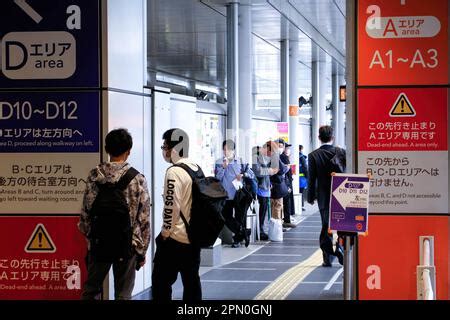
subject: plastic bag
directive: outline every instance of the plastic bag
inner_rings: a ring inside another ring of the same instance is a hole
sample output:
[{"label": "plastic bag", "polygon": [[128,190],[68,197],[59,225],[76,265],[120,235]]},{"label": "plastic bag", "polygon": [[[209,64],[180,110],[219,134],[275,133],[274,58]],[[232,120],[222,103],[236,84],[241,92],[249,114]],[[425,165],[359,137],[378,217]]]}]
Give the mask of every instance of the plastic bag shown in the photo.
[{"label": "plastic bag", "polygon": [[283,241],[283,233],[282,220],[280,219],[271,218],[269,222],[268,234],[269,240],[276,242],[279,242]]}]

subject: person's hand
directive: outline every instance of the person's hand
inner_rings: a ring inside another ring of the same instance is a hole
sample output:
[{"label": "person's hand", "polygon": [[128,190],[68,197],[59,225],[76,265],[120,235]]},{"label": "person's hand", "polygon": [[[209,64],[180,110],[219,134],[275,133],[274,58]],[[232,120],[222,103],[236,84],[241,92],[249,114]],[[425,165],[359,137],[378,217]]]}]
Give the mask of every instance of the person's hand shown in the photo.
[{"label": "person's hand", "polygon": [[137,272],[138,271],[145,265],[146,261],[146,257],[142,255],[138,254],[136,258],[136,264],[135,268]]},{"label": "person's hand", "polygon": [[238,174],[236,177],[237,180],[240,181],[242,180],[243,174]]},{"label": "person's hand", "polygon": [[292,189],[290,188],[288,188],[288,193],[291,193],[292,191]]},{"label": "person's hand", "polygon": [[140,267],[143,267],[145,265],[146,261],[146,257],[144,257],[144,260],[139,263]]},{"label": "person's hand", "polygon": [[280,169],[273,168],[269,168],[269,174],[271,175],[275,175],[279,170]]},{"label": "person's hand", "polygon": [[223,162],[223,168],[226,169],[229,164],[228,158],[226,157],[224,157]]}]

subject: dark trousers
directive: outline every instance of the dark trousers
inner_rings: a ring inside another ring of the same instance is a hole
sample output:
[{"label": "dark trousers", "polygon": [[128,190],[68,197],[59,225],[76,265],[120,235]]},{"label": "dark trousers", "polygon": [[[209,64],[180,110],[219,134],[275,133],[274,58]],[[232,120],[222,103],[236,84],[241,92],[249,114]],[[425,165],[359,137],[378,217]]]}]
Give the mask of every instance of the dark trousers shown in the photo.
[{"label": "dark trousers", "polygon": [[103,282],[111,267],[113,267],[114,285],[114,294],[116,300],[130,300],[135,281],[135,277],[136,255],[133,255],[129,260],[121,262],[99,262],[94,260],[88,251],[87,260],[87,272],[88,274],[87,279],[84,285],[81,297],[82,300],[94,300],[98,294],[102,292],[102,288]]},{"label": "dark trousers", "polygon": [[300,188],[300,192],[302,195],[302,209],[304,208],[305,200],[305,199],[307,195],[306,192],[307,194],[307,189],[305,188]]},{"label": "dark trousers", "polygon": [[339,249],[342,253],[343,249],[342,247],[339,243],[339,239],[336,245],[336,250],[333,250],[333,239],[332,234],[328,234],[329,222],[329,209],[321,209],[320,212],[322,223],[322,227],[319,240],[320,242],[320,247],[323,252],[324,262],[328,262],[325,260],[328,260],[328,256],[332,255],[336,255],[336,253]]},{"label": "dark trousers", "polygon": [[269,197],[266,197],[258,196],[259,208],[259,216],[260,232],[263,233],[264,233],[264,228],[263,230],[264,223],[264,219],[265,219],[268,212],[269,204]]},{"label": "dark trousers", "polygon": [[285,223],[291,223],[290,217],[291,215],[295,215],[295,211],[294,202],[293,192],[291,191],[288,195],[283,198],[283,208],[284,214],[283,219]]},{"label": "dark trousers", "polygon": [[332,234],[331,236],[328,232],[329,224],[329,208],[325,209],[321,209],[320,212],[321,217],[322,227],[319,239],[320,243],[320,247],[324,254],[327,255],[332,255],[334,254],[333,247]]},{"label": "dark trousers", "polygon": [[[246,220],[246,215],[244,215],[239,213],[235,213],[234,208],[234,202],[231,200],[227,200],[223,210],[222,214],[225,220],[226,225],[234,234],[233,238],[235,242],[240,242],[245,238]],[[240,212],[241,210],[235,211]]]},{"label": "dark trousers", "polygon": [[177,279],[178,273],[180,273],[184,289],[183,292],[183,301],[193,302],[202,300],[202,293],[199,273],[200,261],[200,248],[187,244],[181,243],[171,238],[164,239],[159,235],[156,239],[157,248],[153,262],[154,262],[152,277],[152,290],[153,300],[158,301],[170,301],[172,298],[172,286]]}]

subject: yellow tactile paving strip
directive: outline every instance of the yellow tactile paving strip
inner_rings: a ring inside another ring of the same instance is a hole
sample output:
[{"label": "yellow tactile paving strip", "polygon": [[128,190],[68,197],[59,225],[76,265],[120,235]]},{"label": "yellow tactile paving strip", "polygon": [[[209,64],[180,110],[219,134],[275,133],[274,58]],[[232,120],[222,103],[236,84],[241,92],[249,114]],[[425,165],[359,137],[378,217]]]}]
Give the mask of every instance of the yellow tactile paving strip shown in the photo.
[{"label": "yellow tactile paving strip", "polygon": [[284,300],[298,285],[304,279],[316,268],[321,265],[322,261],[322,251],[318,249],[307,259],[299,264],[291,268],[285,272],[276,279],[256,296],[253,300]]}]

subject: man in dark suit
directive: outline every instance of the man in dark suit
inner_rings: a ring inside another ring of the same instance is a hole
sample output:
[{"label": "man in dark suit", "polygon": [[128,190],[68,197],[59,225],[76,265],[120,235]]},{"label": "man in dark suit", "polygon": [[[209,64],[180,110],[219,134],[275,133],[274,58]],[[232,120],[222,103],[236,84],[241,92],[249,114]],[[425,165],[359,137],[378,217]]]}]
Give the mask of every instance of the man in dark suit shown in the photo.
[{"label": "man in dark suit", "polygon": [[[322,143],[321,147],[310,153],[308,157],[308,169],[309,174],[307,200],[312,205],[317,198],[322,222],[322,227],[320,235],[320,247],[323,252],[323,262],[322,266],[326,267],[330,267],[335,256],[337,256],[340,264],[343,264],[343,251],[341,246],[337,242],[335,251],[333,251],[333,240],[332,235],[328,233],[329,223],[329,209],[331,182],[332,165],[330,161],[336,153],[337,147],[333,146],[333,128],[327,125],[319,127],[319,139]],[[341,149],[343,153],[345,157],[345,150]]]}]

